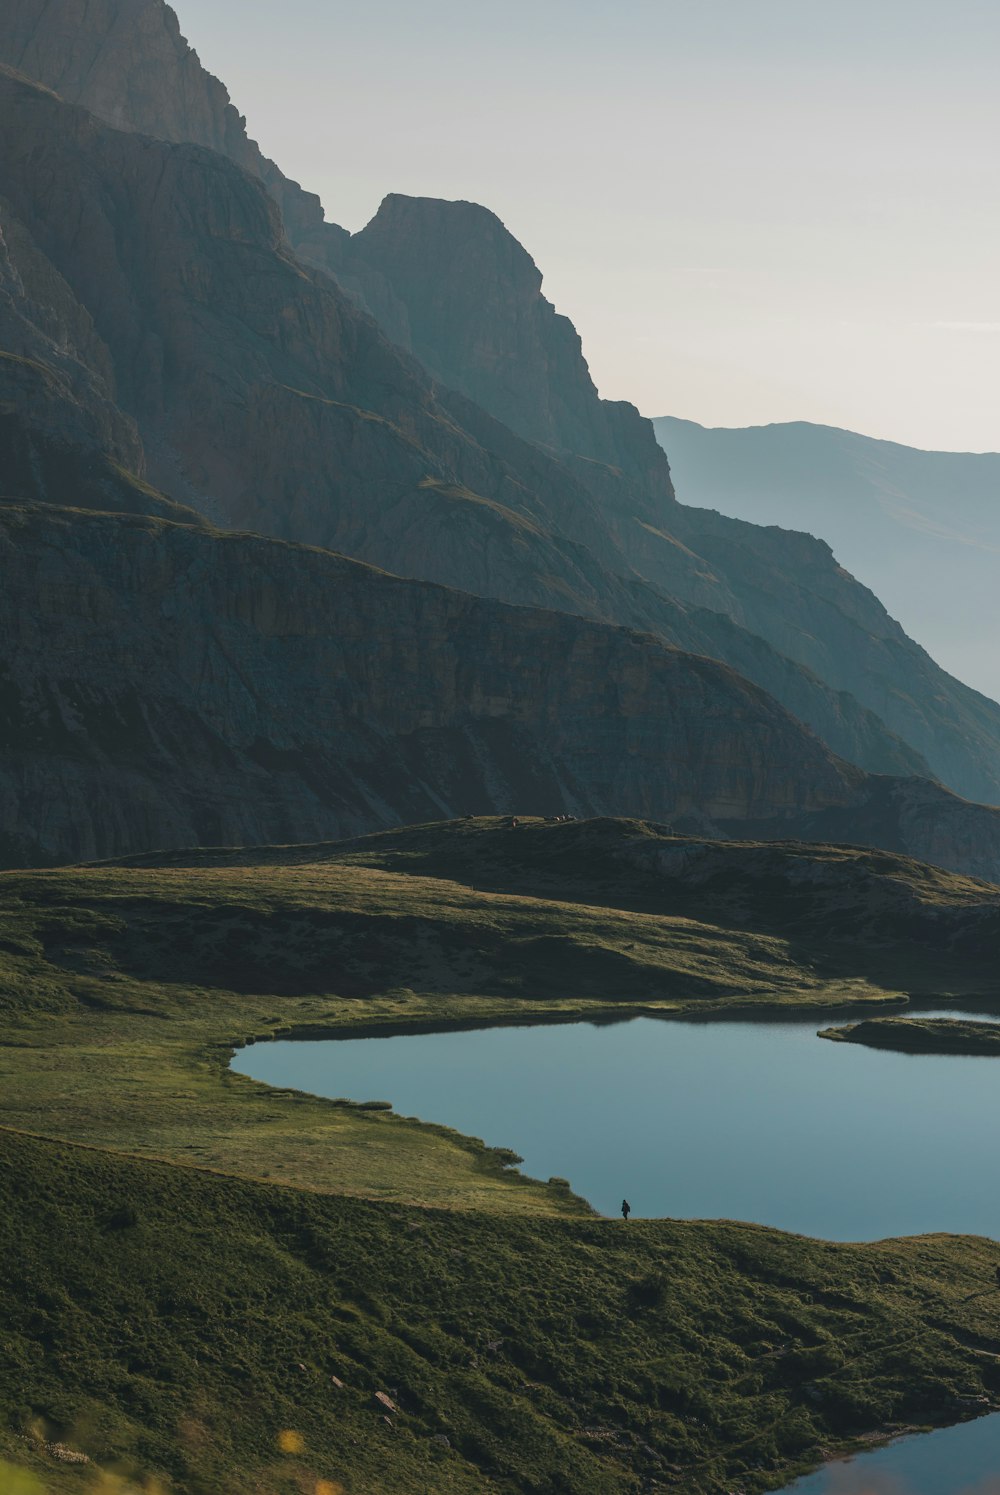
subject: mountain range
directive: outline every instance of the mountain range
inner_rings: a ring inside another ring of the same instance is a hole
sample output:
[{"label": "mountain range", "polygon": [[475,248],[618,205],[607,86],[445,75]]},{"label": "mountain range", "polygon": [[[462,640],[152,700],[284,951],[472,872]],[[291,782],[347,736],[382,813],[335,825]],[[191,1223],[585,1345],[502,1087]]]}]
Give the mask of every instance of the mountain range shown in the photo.
[{"label": "mountain range", "polygon": [[0,422],[0,488],[5,504],[4,850],[10,861],[69,859],[220,840],[289,840],[348,834],[416,815],[492,809],[641,814],[718,833],[819,836],[887,846],[982,875],[1000,875],[996,812],[965,801],[1000,801],[1000,706],[945,673],[818,539],[679,504],[655,429],[629,405],[599,399],[573,326],[544,299],[540,271],[494,215],[478,205],[389,195],[369,227],[353,236],[324,219],[320,205],[261,155],[220,83],[204,71],[162,0],[21,0],[0,17]]},{"label": "mountain range", "polygon": [[805,529],[830,544],[839,560],[871,588],[909,632],[921,638],[938,661],[991,698],[1000,697],[1000,672],[994,642],[1000,618],[996,580],[1000,543],[1000,454],[921,450],[835,428],[800,422],[745,428],[711,428],[667,416],[652,423],[670,457],[674,478],[684,499],[757,524]]},{"label": "mountain range", "polygon": [[[223,85],[204,70],[164,0],[8,0],[0,10],[0,1247],[0,1487],[22,1490],[525,1492],[764,1491],[870,1440],[983,1412],[1000,1394],[991,1315],[996,1243],[950,1235],[840,1246],[733,1221],[648,1220],[617,1097],[637,1076],[612,1060],[622,1187],[637,1206],[632,1221],[601,1219],[565,1178],[521,1175],[498,1118],[495,1146],[401,1113],[345,1076],[349,1100],[258,1082],[231,1066],[235,1049],[278,1038],[355,1038],[505,1025],[784,1014],[989,1000],[1000,911],[1000,705],[944,670],[895,620],[814,514],[780,528],[697,491],[632,405],[600,399],[573,325],[548,302],[533,259],[486,206],[389,194],[366,229],[349,235],[256,147]],[[793,1130],[809,1126],[809,1095],[775,1085]],[[514,1063],[503,1089],[523,1106],[532,1077]],[[725,1127],[756,1124],[740,1094]]]}]

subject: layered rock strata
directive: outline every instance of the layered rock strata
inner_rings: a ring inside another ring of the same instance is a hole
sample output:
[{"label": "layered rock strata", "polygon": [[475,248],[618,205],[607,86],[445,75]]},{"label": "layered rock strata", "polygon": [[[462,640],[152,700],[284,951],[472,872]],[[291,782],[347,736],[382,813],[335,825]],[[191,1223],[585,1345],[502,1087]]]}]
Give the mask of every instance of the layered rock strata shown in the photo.
[{"label": "layered rock strata", "polygon": [[[449,383],[467,382],[465,392],[447,389],[389,343],[326,276],[291,255],[284,229],[302,246],[323,222],[250,144],[224,90],[201,69],[160,0],[125,6],[106,0],[80,11],[59,0],[34,16],[30,0],[0,17],[2,52],[122,125],[182,141],[196,135],[211,151],[123,135],[10,74],[0,78],[0,123],[10,147],[0,165],[13,334],[19,317],[52,346],[33,362],[50,372],[52,348],[69,345],[40,435],[30,424],[49,399],[13,398],[8,407],[19,420],[6,492],[57,501],[74,484],[89,505],[168,513],[163,497],[134,479],[144,472],[220,522],[340,547],[383,565],[511,600],[641,626],[686,647],[727,659],[771,690],[842,752],[871,768],[902,774],[933,770],[988,798],[997,793],[997,708],[942,675],[815,541],[685,512],[673,497],[665,461],[636,412],[599,402],[573,331],[542,298],[538,271],[494,217],[475,207],[392,199],[353,248],[332,228],[342,275],[382,277],[407,325],[394,329]],[[978,836],[977,807],[967,808],[971,831],[958,835],[951,796],[928,785],[884,790],[898,799],[881,817],[947,822],[947,855],[965,857]],[[442,322],[431,257],[457,267],[455,314]],[[921,744],[926,757],[906,746],[846,689],[848,683]],[[114,83],[131,53],[158,81],[134,92]],[[849,835],[852,811],[838,804],[810,808],[831,834]],[[59,459],[75,445],[113,468],[67,474]],[[485,273],[492,277],[479,324],[468,320]],[[16,378],[30,383],[38,373],[20,352]],[[521,377],[525,401],[500,399]],[[28,268],[17,309],[16,262]],[[445,260],[459,223],[462,253]],[[283,204],[283,225],[260,184]]]},{"label": "layered rock strata", "polygon": [[394,578],[328,552],[143,517],[8,505],[0,508],[0,660],[0,825],[7,864],[113,856],[155,847],[300,841],[347,835],[385,825],[483,811],[627,815],[665,821],[695,817],[716,833],[740,825],[793,836],[823,815],[839,815],[843,838],[886,845],[949,865],[949,825],[962,869],[1000,877],[1000,812],[970,806],[939,789],[934,821],[907,819],[901,808],[920,781],[874,778],[836,758],[768,696],[717,662],[673,650],[652,636]]},{"label": "layered rock strata", "polygon": [[8,859],[80,859],[155,847],[304,840],[477,810],[667,815],[692,811],[725,818],[797,816],[851,800],[866,782],[766,696],[722,665],[672,650],[653,637],[396,579],[326,552],[142,518],[10,506],[0,509],[3,744],[0,805]]},{"label": "layered rock strata", "polygon": [[[0,169],[16,208],[6,210],[20,246],[17,257],[45,264],[96,349],[89,416],[95,422],[113,397],[130,412],[120,423],[146,440],[130,461],[173,494],[220,522],[330,546],[395,569],[486,594],[653,629],[671,643],[726,659],[771,690],[844,755],[877,772],[928,772],[926,759],[907,749],[869,712],[711,609],[681,605],[615,560],[600,502],[564,467],[459,395],[432,387],[418,364],[401,356],[325,277],[305,270],[289,255],[276,214],[258,184],[217,155],[120,134],[10,74],[0,79],[0,117],[13,144]],[[675,590],[710,597],[703,563],[682,547],[671,547],[676,560]]]}]

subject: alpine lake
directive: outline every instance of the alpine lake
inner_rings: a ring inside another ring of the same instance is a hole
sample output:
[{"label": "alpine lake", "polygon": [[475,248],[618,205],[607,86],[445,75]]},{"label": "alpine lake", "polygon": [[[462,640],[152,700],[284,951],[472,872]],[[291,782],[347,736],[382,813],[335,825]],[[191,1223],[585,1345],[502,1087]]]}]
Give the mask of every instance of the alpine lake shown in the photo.
[{"label": "alpine lake", "polygon": [[[821,1040],[816,1030],[847,1018],[841,1013],[793,1019],[654,1019],[491,1028],[329,1041],[277,1041],[238,1052],[233,1069],[258,1081],[329,1097],[389,1101],[394,1109],[516,1151],[530,1176],[562,1178],[602,1214],[616,1215],[627,1198],[634,1216],[746,1220],[828,1240],[857,1241],[940,1232],[1000,1237],[1000,1066],[992,1057],[909,1054]],[[1000,1413],[895,1442],[826,1467],[788,1487],[796,1495],[981,1495],[1000,1486]],[[921,1015],[980,1018],[987,1014],[950,1011]]]}]

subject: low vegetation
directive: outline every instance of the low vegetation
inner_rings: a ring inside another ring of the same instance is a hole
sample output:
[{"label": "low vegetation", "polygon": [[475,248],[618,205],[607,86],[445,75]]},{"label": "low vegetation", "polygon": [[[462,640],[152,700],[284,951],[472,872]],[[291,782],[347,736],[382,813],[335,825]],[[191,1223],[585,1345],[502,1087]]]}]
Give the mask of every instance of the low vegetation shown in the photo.
[{"label": "low vegetation", "polygon": [[[995,1244],[949,1237],[838,1247],[734,1223],[602,1221],[562,1182],[523,1179],[504,1150],[380,1109],[267,1088],[229,1071],[234,1046],[283,1033],[341,1034],[637,1012],[730,1011],[741,1005],[874,1008],[899,995],[865,928],[851,941],[851,900],[880,898],[887,934],[905,917],[923,953],[902,958],[909,990],[941,993],[949,961],[973,984],[976,962],[954,960],[996,914],[997,890],[876,853],[800,848],[707,849],[635,823],[545,825],[476,821],[411,830],[333,847],[136,859],[130,864],[2,875],[0,905],[0,1306],[7,1336],[0,1374],[0,1456],[51,1492],[113,1488],[207,1492],[646,1491],[766,1491],[831,1450],[889,1427],[946,1422],[1000,1393]],[[688,875],[669,870],[687,847]]]},{"label": "low vegetation", "polygon": [[854,1024],[820,1030],[819,1036],[828,1039],[905,1052],[946,1055],[1000,1055],[1000,1024],[985,1022],[907,1017],[870,1019]]},{"label": "low vegetation", "polygon": [[967,1400],[1000,1392],[995,1243],[942,1236],[859,1247],[829,1245],[737,1224],[574,1220],[473,1211],[415,1209],[247,1181],[28,1138],[0,1132],[0,1256],[6,1346],[1,1381],[10,1462],[41,1471],[51,1491],[88,1489],[92,1468],[60,1464],[53,1447],[80,1453],[138,1487],[222,1491],[478,1492],[764,1491],[840,1443],[880,1429],[956,1419]]}]

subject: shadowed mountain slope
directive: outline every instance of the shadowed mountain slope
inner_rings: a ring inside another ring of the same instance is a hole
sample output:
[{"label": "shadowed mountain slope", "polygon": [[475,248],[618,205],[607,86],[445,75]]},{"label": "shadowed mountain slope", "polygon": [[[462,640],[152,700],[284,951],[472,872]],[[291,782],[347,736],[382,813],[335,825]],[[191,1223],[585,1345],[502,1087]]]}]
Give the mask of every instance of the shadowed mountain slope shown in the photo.
[{"label": "shadowed mountain slope", "polygon": [[[642,579],[688,606],[720,612],[841,691],[849,691],[924,755],[939,777],[975,796],[996,798],[999,707],[948,675],[892,620],[877,597],[840,566],[827,544],[808,535],[749,523],[677,503],[666,463],[650,456],[652,426],[631,407],[599,400],[574,331],[541,295],[541,277],[530,258],[491,213],[472,204],[389,197],[369,226],[352,239],[349,250],[384,275],[407,307],[411,347],[429,367],[507,421],[521,434],[546,443],[596,496],[616,551]],[[739,668],[748,669],[719,639],[716,652]]]},{"label": "shadowed mountain slope", "polygon": [[[720,930],[754,932],[785,940],[803,969],[824,980],[858,977],[915,993],[991,992],[1000,927],[1000,887],[896,854],[852,846],[712,840],[677,834],[660,825],[634,819],[604,818],[557,823],[527,820],[513,833],[494,820],[480,819],[411,826],[332,844],[181,851],[171,857],[156,853],[127,859],[121,865],[146,871],[155,868],[253,869],[264,879],[268,869],[302,868],[304,878],[322,866],[377,870],[395,876],[440,880],[488,894],[525,897],[593,909],[609,906],[670,920],[691,919]],[[204,977],[192,968],[184,979],[203,983]]]},{"label": "shadowed mountain slope", "polygon": [[9,864],[78,860],[159,847],[298,841],[356,833],[392,823],[479,811],[635,815],[662,821],[687,818],[713,835],[746,825],[757,838],[812,836],[880,845],[975,874],[1000,878],[1000,812],[961,801],[928,780],[872,777],[836,758],[768,696],[721,664],[671,649],[655,637],[398,579],[327,552],[140,517],[12,506],[0,507],[4,588],[0,602],[3,859]]},{"label": "shadowed mountain slope", "polygon": [[[1000,709],[946,676],[836,563],[827,547],[804,537],[759,530],[678,505],[650,426],[629,406],[599,402],[573,329],[541,296],[539,271],[493,215],[474,205],[390,197],[369,228],[353,238],[323,220],[319,206],[260,156],[222,86],[202,69],[162,0],[101,0],[82,12],[66,0],[19,0],[0,19],[0,56],[118,124],[219,149],[266,184],[283,210],[290,242],[379,318],[387,333],[469,398],[430,387],[414,365],[392,361],[340,302],[336,316],[347,336],[310,338],[314,357],[262,362],[263,342],[302,319],[286,306],[259,320],[254,357],[244,348],[198,376],[160,326],[152,329],[144,362],[154,374],[162,363],[194,393],[187,414],[155,397],[140,416],[154,480],[215,518],[345,550],[392,569],[498,596],[679,633],[622,603],[638,578],[685,610],[703,607],[733,620],[743,632],[717,630],[712,650],[766,686],[845,754],[882,769],[847,732],[836,735],[838,708],[773,659],[773,650],[806,667],[837,693],[848,692],[919,753],[942,780],[976,799],[1000,800]],[[497,503],[543,528],[548,540],[542,554],[524,532],[509,534]],[[468,404],[470,398],[561,459],[557,465]],[[305,320],[316,333],[328,319],[313,280]],[[707,630],[700,625],[678,642],[701,649]],[[140,89],[121,81],[137,69],[152,79]],[[379,431],[362,431],[358,412],[378,416]],[[187,286],[213,281],[203,267]],[[340,361],[341,378],[332,379],[331,356]],[[260,208],[234,215],[260,221]],[[415,502],[413,481],[429,481]]]},{"label": "shadowed mountain slope", "polygon": [[[11,74],[0,75],[0,110],[15,144],[0,167],[23,217],[6,208],[8,304],[0,307],[0,338],[32,353],[32,378],[49,380],[51,412],[43,420],[45,440],[93,447],[100,431],[111,452],[223,523],[330,546],[395,569],[485,594],[642,627],[688,650],[726,658],[772,692],[845,756],[876,772],[927,774],[926,761],[888,732],[874,715],[716,613],[685,608],[638,578],[622,560],[617,572],[598,561],[604,532],[599,502],[560,465],[460,396],[432,388],[420,365],[397,351],[325,276],[305,270],[289,255],[275,212],[258,184],[217,155],[115,132]],[[27,481],[21,461],[8,474],[0,454],[0,480],[8,494],[73,505],[135,508],[133,501]],[[23,288],[46,277],[59,291],[42,306],[51,333],[31,322],[37,304]],[[32,430],[42,418],[32,388],[10,404]],[[71,388],[49,346],[56,341],[75,378]],[[150,494],[149,508],[163,513],[163,501]]]},{"label": "shadowed mountain slope", "polygon": [[674,475],[684,499],[754,523],[806,529],[830,544],[843,564],[870,585],[903,626],[920,637],[945,666],[992,697],[1000,697],[1000,677],[994,641],[1000,622],[996,585],[1000,553],[1000,454],[923,451],[838,429],[801,422],[740,429],[706,428],[689,421],[666,418],[653,422],[659,439],[670,455]]},{"label": "shadowed mountain slope", "polygon": [[766,696],[722,665],[669,650],[654,638],[397,579],[326,552],[141,519],[10,507],[0,510],[3,543],[4,803],[9,857],[77,859],[158,846],[300,840],[476,808],[586,813],[621,807],[658,817],[691,812],[723,817],[798,815],[851,801],[865,782]]},{"label": "shadowed mountain slope", "polygon": [[584,357],[579,333],[541,294],[542,275],[530,256],[493,213],[476,204],[390,194],[368,226],[342,246],[342,262],[363,287],[373,273],[383,276],[407,311],[407,344],[439,381],[468,395],[521,435],[565,457],[582,458],[625,473],[660,511],[671,490],[668,469],[650,428],[631,404],[600,401]]}]

